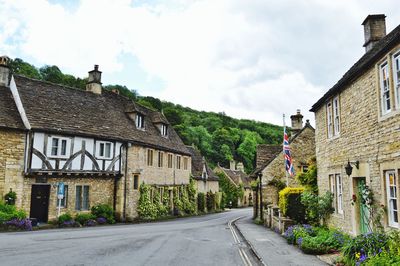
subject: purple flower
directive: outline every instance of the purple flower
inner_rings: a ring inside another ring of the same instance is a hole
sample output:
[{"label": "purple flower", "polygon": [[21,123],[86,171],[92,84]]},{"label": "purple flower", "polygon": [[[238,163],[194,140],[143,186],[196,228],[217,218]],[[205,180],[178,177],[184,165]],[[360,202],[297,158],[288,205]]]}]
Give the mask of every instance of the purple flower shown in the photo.
[{"label": "purple flower", "polygon": [[361,263],[365,261],[368,257],[367,255],[363,254],[360,256],[359,262]]},{"label": "purple flower", "polygon": [[300,237],[296,240],[297,245],[301,246],[303,239],[304,238]]},{"label": "purple flower", "polygon": [[88,226],[95,226],[97,224],[95,220],[91,219],[89,219],[86,223],[85,225]]},{"label": "purple flower", "polygon": [[5,221],[5,225],[12,227],[14,227],[17,229],[29,231],[32,231],[32,224],[30,220],[28,219],[22,219],[20,220],[15,218],[13,219],[6,222]]},{"label": "purple flower", "polygon": [[99,224],[103,224],[107,223],[107,219],[103,217],[100,217],[96,219],[96,222]]}]

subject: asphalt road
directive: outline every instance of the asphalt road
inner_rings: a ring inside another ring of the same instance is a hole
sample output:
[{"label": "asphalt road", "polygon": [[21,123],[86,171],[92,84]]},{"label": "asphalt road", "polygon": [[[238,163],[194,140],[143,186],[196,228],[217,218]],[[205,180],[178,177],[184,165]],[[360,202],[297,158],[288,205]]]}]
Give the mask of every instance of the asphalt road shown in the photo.
[{"label": "asphalt road", "polygon": [[87,228],[47,230],[30,232],[0,233],[0,265],[175,265],[253,265],[257,264],[245,245],[231,229],[228,222],[239,217],[247,217],[251,215],[252,210],[248,208],[233,210],[222,213],[197,217],[177,219],[163,222],[126,225],[121,225]]}]

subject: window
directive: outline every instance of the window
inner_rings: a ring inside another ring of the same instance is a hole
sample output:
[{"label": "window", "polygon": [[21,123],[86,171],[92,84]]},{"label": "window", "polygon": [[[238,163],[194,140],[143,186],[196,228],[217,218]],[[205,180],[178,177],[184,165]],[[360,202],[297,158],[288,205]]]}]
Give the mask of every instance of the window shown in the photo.
[{"label": "window", "polygon": [[336,180],[336,186],[337,204],[337,211],[339,214],[343,214],[343,188],[342,179],[340,174],[336,174],[335,176]]},{"label": "window", "polygon": [[70,140],[69,138],[55,137],[49,137],[48,146],[48,150],[47,148],[48,153],[51,157],[66,158],[68,158],[70,154]]},{"label": "window", "polygon": [[[64,185],[64,192],[63,196],[65,196],[61,200],[60,206],[64,208],[66,208],[68,203],[68,185]],[[59,188],[57,185],[57,196],[58,194]],[[57,199],[57,207],[59,203],[59,202]]]},{"label": "window", "polygon": [[162,187],[159,188],[160,199],[160,203],[163,203],[164,193],[164,188]]},{"label": "window", "polygon": [[89,210],[89,186],[85,185],[83,186],[79,185],[77,186],[76,187],[76,194],[75,209],[78,210]]},{"label": "window", "polygon": [[135,118],[136,127],[142,129],[144,129],[144,116],[141,114],[136,114],[136,120]]},{"label": "window", "polygon": [[96,144],[97,158],[102,159],[111,159],[112,157],[112,149],[113,147],[111,142],[97,141]]},{"label": "window", "polygon": [[339,98],[337,97],[333,99],[333,115],[334,135],[338,135],[340,132],[340,124],[339,103]]},{"label": "window", "polygon": [[181,156],[177,155],[176,158],[176,169],[181,169]]},{"label": "window", "polygon": [[136,190],[138,190],[139,186],[139,175],[134,175],[133,189]]},{"label": "window", "polygon": [[147,160],[147,164],[148,166],[152,166],[153,164],[153,150],[149,149],[148,148]]},{"label": "window", "polygon": [[158,154],[158,167],[163,167],[163,154],[164,156],[163,152],[159,151]]},{"label": "window", "polygon": [[332,105],[330,101],[329,104],[328,102],[326,106],[327,112],[326,110],[327,116],[327,126],[328,138],[331,138],[333,135],[333,130],[332,125],[333,127],[332,120]]},{"label": "window", "polygon": [[203,169],[202,177],[205,181],[206,180],[208,176],[207,177],[207,173],[205,169]]},{"label": "window", "polygon": [[396,99],[396,105],[399,110],[400,106],[400,52],[393,56],[393,76]]},{"label": "window", "polygon": [[188,170],[188,158],[186,157],[184,157],[183,162],[184,166],[184,170]]},{"label": "window", "polygon": [[161,124],[161,135],[163,136],[167,136],[168,132],[167,133],[168,126],[164,124]]},{"label": "window", "polygon": [[173,155],[172,154],[168,154],[168,168],[172,168],[173,167],[172,163],[173,165]]},{"label": "window", "polygon": [[393,171],[388,171],[385,173],[386,177],[386,188],[387,192],[388,208],[388,215],[389,225],[394,227],[398,227],[398,218],[397,197],[397,179],[395,173],[395,171],[391,170]]},{"label": "window", "polygon": [[332,192],[333,198],[332,207],[335,208],[335,209],[337,213],[336,202],[337,204],[336,195],[337,195],[336,192],[336,188],[335,175],[331,174],[330,176],[329,174],[330,190],[331,194]]},{"label": "window", "polygon": [[380,66],[380,77],[381,97],[381,103],[382,113],[383,115],[391,111],[390,96],[389,81],[388,66],[387,61]]}]

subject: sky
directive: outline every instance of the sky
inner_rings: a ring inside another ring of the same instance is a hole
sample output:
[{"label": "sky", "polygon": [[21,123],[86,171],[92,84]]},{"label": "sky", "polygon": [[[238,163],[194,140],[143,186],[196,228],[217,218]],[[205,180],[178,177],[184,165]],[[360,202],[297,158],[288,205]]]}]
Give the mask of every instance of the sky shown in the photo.
[{"label": "sky", "polygon": [[342,77],[345,72],[365,53],[363,28],[361,24],[368,14],[386,14],[387,33],[400,24],[400,13],[398,9],[398,0],[279,0],[149,0],[145,1],[135,0],[0,0],[0,55],[7,55],[12,58],[20,58],[36,66],[57,65],[65,73],[85,78],[95,63],[101,66],[103,84],[119,84],[135,90],[141,95],[155,97],[198,110],[224,112],[232,117],[256,120],[282,125],[282,113],[286,114],[286,123],[290,124],[288,117],[300,109],[306,119],[314,120],[314,115],[308,111],[315,102]]}]

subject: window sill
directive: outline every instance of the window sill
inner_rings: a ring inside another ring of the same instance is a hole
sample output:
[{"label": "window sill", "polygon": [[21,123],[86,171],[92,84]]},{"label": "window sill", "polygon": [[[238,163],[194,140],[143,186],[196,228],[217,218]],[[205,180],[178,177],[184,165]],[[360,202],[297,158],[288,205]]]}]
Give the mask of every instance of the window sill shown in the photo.
[{"label": "window sill", "polygon": [[340,138],[340,133],[331,137],[328,137],[327,140],[329,141],[333,141],[339,138]]},{"label": "window sill", "polygon": [[385,114],[379,116],[378,118],[378,122],[380,122],[385,121],[385,120],[397,115],[400,114],[400,109],[399,109],[392,111]]},{"label": "window sill", "polygon": [[70,155],[61,156],[57,156],[51,155],[52,156],[47,156],[48,159],[69,159],[70,157]]}]

